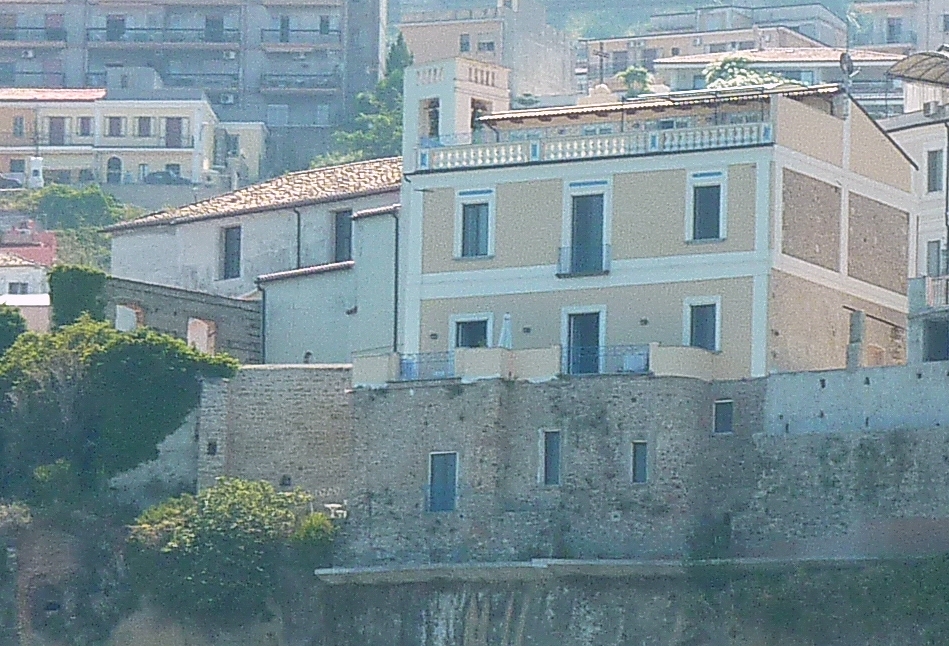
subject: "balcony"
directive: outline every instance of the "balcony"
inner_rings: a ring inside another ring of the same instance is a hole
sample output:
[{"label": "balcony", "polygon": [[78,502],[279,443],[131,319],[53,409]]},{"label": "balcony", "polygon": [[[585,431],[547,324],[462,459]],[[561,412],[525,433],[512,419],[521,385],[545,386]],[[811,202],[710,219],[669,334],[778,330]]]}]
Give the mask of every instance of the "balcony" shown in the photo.
[{"label": "balcony", "polygon": [[226,90],[233,90],[239,87],[239,74],[217,73],[194,74],[182,73],[172,73],[163,76],[166,87],[192,87],[205,89]]},{"label": "balcony", "polygon": [[557,277],[576,277],[602,275],[609,272],[611,264],[611,245],[597,245],[588,247],[576,246],[559,248]]},{"label": "balcony", "polygon": [[648,374],[650,370],[650,348],[649,344],[591,347],[567,347],[562,350],[561,373],[567,375],[600,374]]},{"label": "balcony", "polygon": [[261,29],[261,41],[265,49],[280,49],[291,48],[295,46],[307,46],[311,47],[324,46],[339,46],[342,42],[341,32],[337,30],[299,29],[284,30],[278,29]]},{"label": "balcony", "polygon": [[273,93],[309,93],[339,90],[340,84],[339,75],[333,74],[295,75],[287,74],[266,74],[261,77],[261,91]]},{"label": "balcony", "polygon": [[938,276],[936,277],[928,277],[925,279],[926,285],[926,304],[928,308],[944,308],[949,307],[949,276]]},{"label": "balcony", "polygon": [[180,150],[194,148],[194,139],[189,135],[183,134],[179,136],[153,136],[147,137],[125,136],[102,136],[98,141],[96,148],[119,149],[163,149]]},{"label": "balcony", "polygon": [[124,29],[104,28],[87,28],[86,39],[90,45],[101,45],[107,47],[142,46],[155,46],[167,44],[185,44],[199,46],[211,46],[215,48],[232,48],[241,42],[240,29],[211,30],[200,28],[128,28]]},{"label": "balcony", "polygon": [[418,152],[418,169],[423,170],[444,170],[515,165],[560,161],[649,155],[655,154],[714,150],[769,145],[773,142],[773,129],[771,123],[738,124],[628,133],[565,137],[550,136],[520,141],[421,148]]},{"label": "balcony", "polygon": [[440,353],[426,353],[402,356],[399,363],[398,381],[422,381],[455,378],[454,353],[450,352],[442,352]]},{"label": "balcony", "polygon": [[24,27],[16,28],[0,28],[0,48],[29,46],[34,47],[61,47],[65,46],[67,33],[65,28],[52,28],[38,27],[34,28]]}]

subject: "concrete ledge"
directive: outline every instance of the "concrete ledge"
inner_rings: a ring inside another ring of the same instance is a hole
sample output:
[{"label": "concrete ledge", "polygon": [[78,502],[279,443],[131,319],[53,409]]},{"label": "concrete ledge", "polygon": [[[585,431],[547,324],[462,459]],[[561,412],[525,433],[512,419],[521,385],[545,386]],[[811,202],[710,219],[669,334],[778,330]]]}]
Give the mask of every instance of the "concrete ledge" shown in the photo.
[{"label": "concrete ledge", "polygon": [[367,585],[420,583],[443,580],[462,581],[518,581],[575,576],[620,578],[624,577],[675,578],[687,576],[695,567],[730,568],[742,571],[777,571],[809,566],[833,569],[846,569],[863,567],[867,564],[885,562],[890,558],[853,558],[799,559],[749,558],[686,561],[676,560],[585,560],[534,559],[530,561],[458,564],[430,564],[352,568],[316,569],[313,574],[323,582],[332,585]]}]

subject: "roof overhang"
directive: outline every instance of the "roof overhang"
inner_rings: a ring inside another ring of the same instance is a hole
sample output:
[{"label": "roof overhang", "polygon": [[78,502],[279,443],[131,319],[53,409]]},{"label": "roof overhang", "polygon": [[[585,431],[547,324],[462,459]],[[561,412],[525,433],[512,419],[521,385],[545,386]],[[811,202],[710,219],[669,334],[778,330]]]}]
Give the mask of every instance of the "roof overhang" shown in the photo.
[{"label": "roof overhang", "polygon": [[887,74],[891,77],[903,80],[920,82],[949,87],[949,55],[941,50],[933,52],[920,52],[906,57],[889,68]]}]

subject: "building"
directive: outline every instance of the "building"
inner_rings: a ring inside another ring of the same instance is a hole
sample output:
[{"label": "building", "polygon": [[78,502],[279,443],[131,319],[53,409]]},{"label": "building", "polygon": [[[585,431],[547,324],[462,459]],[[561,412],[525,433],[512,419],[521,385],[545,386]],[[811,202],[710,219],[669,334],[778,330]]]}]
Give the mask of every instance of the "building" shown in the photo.
[{"label": "building", "polygon": [[574,94],[574,47],[566,35],[547,24],[544,6],[539,0],[497,0],[497,5],[476,9],[461,9],[403,14],[399,27],[416,65],[461,56],[506,67],[511,70],[511,90],[514,95],[548,96]]},{"label": "building", "polygon": [[[850,310],[867,311],[870,364],[901,363],[905,355],[906,282],[915,258],[912,182],[913,163],[838,86],[780,86],[683,93],[548,109],[506,111],[503,73],[489,65],[459,59],[410,69],[406,77],[404,158],[406,181],[402,196],[404,291],[401,304],[404,362],[440,362],[439,374],[452,374],[452,353],[459,348],[499,345],[504,315],[510,314],[511,348],[562,348],[564,373],[611,372],[643,368],[641,345],[654,342],[710,357],[723,378],[755,377],[778,371],[842,367],[846,361]],[[428,140],[433,128],[441,135],[464,144],[432,146]],[[471,130],[472,109],[493,107]]]},{"label": "building", "polygon": [[857,0],[852,5],[852,11],[859,21],[859,27],[852,36],[852,44],[861,47],[869,47],[876,50],[888,50],[903,54],[934,49],[944,42],[943,36],[945,27],[942,20],[942,13],[949,13],[945,0],[928,1],[924,3],[913,0]]},{"label": "building", "polygon": [[50,320],[50,300],[46,275],[47,268],[39,264],[6,252],[4,248],[0,246],[0,304],[8,305],[17,308],[26,320],[28,329],[32,331],[44,332],[49,330]]},{"label": "building", "polygon": [[[684,55],[654,60],[656,76],[673,90],[701,89],[705,87],[704,68],[729,56],[738,56],[748,61],[750,68],[779,75],[785,78],[809,85],[828,83],[844,83],[848,78],[841,68],[841,56],[848,50],[825,47],[809,47],[797,48],[774,47],[762,49],[753,49],[731,53]],[[857,73],[850,81],[850,92],[873,117],[879,118],[902,113],[903,93],[898,81],[887,75],[889,68],[903,57],[899,54],[866,50],[854,50],[849,52]]]},{"label": "building", "polygon": [[270,172],[302,167],[327,143],[329,130],[343,119],[350,100],[376,83],[384,48],[385,1],[308,0],[263,0],[223,0],[210,3],[169,0],[144,4],[125,0],[64,0],[49,4],[15,0],[4,3],[0,29],[0,86],[31,87],[104,87],[109,68],[148,66],[159,72],[166,86],[205,90],[224,121],[266,122],[271,134]]},{"label": "building", "polygon": [[606,83],[615,91],[624,90],[622,82],[614,76],[634,65],[653,71],[656,59],[774,48],[841,47],[847,43],[847,27],[843,21],[820,4],[772,7],[708,6],[691,11],[654,15],[641,33],[610,38],[581,40],[578,49],[577,80],[579,91],[584,94],[595,84]]},{"label": "building", "polygon": [[8,228],[0,230],[0,253],[9,254],[48,268],[55,264],[57,257],[58,241],[54,232],[40,230],[35,222],[26,215],[22,213],[20,218]]}]

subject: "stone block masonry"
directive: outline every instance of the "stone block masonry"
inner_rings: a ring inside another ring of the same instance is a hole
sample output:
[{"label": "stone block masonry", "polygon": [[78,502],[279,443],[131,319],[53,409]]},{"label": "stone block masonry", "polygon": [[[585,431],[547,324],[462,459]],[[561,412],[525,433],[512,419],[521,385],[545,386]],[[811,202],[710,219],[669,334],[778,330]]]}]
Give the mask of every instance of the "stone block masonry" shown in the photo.
[{"label": "stone block masonry", "polygon": [[[533,559],[666,559],[757,556],[800,558],[925,554],[949,550],[949,439],[937,376],[949,374],[948,364],[778,375],[756,380],[706,382],[692,378],[615,375],[563,378],[541,384],[490,379],[465,385],[454,381],[392,384],[382,389],[351,389],[349,366],[256,366],[243,368],[233,380],[206,383],[199,419],[199,485],[208,487],[218,475],[265,479],[282,486],[302,486],[324,503],[347,502],[348,516],[337,539],[336,565],[346,566],[529,561]],[[454,494],[447,511],[432,511],[432,454],[455,453]],[[882,407],[879,388],[910,389],[917,387],[913,405]],[[550,454],[545,434],[556,434],[557,454]],[[869,427],[861,410],[874,406]]]}]

